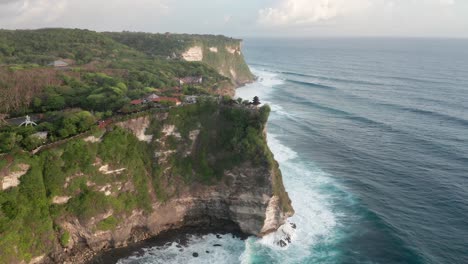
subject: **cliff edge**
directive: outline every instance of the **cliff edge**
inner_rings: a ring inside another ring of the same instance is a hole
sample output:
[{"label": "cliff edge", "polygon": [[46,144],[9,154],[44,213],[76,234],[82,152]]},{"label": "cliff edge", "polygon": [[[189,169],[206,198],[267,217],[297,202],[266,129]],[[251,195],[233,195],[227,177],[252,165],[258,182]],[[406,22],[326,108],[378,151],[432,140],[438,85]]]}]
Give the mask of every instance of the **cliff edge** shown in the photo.
[{"label": "cliff edge", "polygon": [[205,226],[217,228],[229,223],[248,235],[262,236],[277,230],[294,212],[282,182],[281,173],[266,143],[265,126],[269,112],[269,107],[254,108],[208,96],[199,98],[197,103],[165,110],[161,109],[135,115],[120,121],[115,122],[104,131],[97,131],[88,137],[74,140],[32,156],[21,153],[11,155],[7,165],[3,167],[2,173],[8,175],[21,170],[19,185],[0,192],[1,217],[16,220],[8,226],[0,226],[0,258],[7,263],[85,263],[95,254],[107,249],[119,247],[157,235],[162,231],[191,226]]}]

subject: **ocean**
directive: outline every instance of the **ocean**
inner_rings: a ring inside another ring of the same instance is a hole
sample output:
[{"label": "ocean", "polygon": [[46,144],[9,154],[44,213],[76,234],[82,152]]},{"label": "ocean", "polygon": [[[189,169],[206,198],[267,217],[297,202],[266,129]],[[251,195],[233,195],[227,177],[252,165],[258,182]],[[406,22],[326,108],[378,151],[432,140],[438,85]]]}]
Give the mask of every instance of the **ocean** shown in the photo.
[{"label": "ocean", "polygon": [[121,259],[119,263],[357,263],[468,263],[468,40],[444,39],[337,39],[246,39],[244,45],[244,56],[258,79],[256,83],[238,89],[237,96],[248,99],[259,96],[262,103],[268,103],[272,109],[268,127],[268,143],[280,165],[286,187],[297,213],[289,221],[297,225],[292,242],[287,248],[281,248],[272,242],[274,237],[239,239],[227,234],[190,235],[182,253],[176,241],[170,241],[166,245],[141,249],[144,253]]}]

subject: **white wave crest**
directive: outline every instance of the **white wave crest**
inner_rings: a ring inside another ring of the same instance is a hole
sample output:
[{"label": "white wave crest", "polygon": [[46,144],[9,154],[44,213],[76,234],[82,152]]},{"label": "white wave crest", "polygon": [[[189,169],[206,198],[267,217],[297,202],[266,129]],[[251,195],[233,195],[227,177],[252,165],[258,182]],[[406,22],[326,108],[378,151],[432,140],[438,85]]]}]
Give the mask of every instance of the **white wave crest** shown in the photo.
[{"label": "white wave crest", "polygon": [[255,96],[259,96],[263,103],[267,103],[264,99],[268,99],[268,95],[273,91],[273,87],[283,84],[284,80],[280,79],[278,74],[270,72],[264,70],[260,70],[252,68],[252,72],[259,78],[256,82],[249,84],[236,90],[236,97],[251,100]]},{"label": "white wave crest", "polygon": [[267,134],[267,136],[268,144],[275,157],[275,158],[280,164],[297,157],[297,153],[290,148],[280,143],[280,141],[276,138],[279,136],[272,134]]},{"label": "white wave crest", "polygon": [[[278,135],[268,134],[268,144],[280,166],[283,176],[285,186],[293,203],[296,213],[289,221],[276,232],[255,241],[248,241],[246,248],[250,248],[250,253],[254,256],[246,256],[247,252],[244,252],[242,259],[254,259],[256,254],[273,259],[282,259],[281,263],[297,263],[318,253],[313,252],[313,248],[318,245],[332,241],[338,223],[337,216],[334,214],[332,201],[335,194],[326,189],[337,185],[334,181],[314,164],[299,157],[297,152],[286,146],[278,139]],[[284,241],[287,236],[291,239],[291,243],[287,243],[283,248],[279,243],[280,239]],[[295,224],[295,229],[292,228],[291,223]]]},{"label": "white wave crest", "polygon": [[137,256],[132,256],[128,258],[120,260],[117,264],[164,264],[176,264],[181,263],[198,264],[223,263],[232,264],[240,262],[240,254],[244,251],[245,247],[244,241],[234,237],[230,234],[222,235],[208,234],[210,235],[198,236],[191,236],[186,246],[182,246],[176,242],[160,247],[155,247],[143,249],[144,253]]}]

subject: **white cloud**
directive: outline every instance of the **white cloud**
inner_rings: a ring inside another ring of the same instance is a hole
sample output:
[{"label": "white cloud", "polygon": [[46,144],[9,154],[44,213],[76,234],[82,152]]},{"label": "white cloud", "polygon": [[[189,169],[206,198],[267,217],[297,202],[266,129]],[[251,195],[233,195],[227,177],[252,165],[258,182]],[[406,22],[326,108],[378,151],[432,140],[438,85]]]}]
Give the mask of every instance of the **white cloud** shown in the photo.
[{"label": "white cloud", "polygon": [[232,19],[232,15],[225,15],[224,18],[224,24],[225,24],[229,23]]},{"label": "white cloud", "polygon": [[440,4],[445,5],[449,5],[447,6],[453,5],[455,4],[455,0],[439,0]]},{"label": "white cloud", "polygon": [[85,27],[101,29],[101,24],[112,29],[111,25],[115,25],[119,28],[131,27],[141,21],[154,20],[159,15],[163,15],[169,13],[169,6],[166,4],[167,0],[68,0],[0,0],[0,28],[29,28],[69,26],[70,27]]},{"label": "white cloud", "polygon": [[69,0],[8,0],[6,1],[0,1],[0,22],[3,24],[17,25],[28,24],[32,22],[36,22],[39,24],[46,23],[54,21],[60,17],[66,9]]},{"label": "white cloud", "polygon": [[368,8],[371,4],[370,0],[282,0],[274,7],[267,8],[259,10],[258,18],[258,22],[263,25],[269,26],[280,25],[296,25],[311,24],[320,21],[332,19],[339,16],[357,12]]}]

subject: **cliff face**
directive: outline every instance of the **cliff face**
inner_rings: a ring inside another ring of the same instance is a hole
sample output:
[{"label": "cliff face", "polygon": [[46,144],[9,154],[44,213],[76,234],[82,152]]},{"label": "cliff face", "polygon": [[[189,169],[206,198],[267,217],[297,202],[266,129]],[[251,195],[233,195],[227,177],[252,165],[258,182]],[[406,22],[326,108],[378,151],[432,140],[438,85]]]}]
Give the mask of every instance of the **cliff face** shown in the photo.
[{"label": "cliff face", "polygon": [[219,73],[229,78],[238,86],[244,85],[253,81],[254,77],[244,59],[241,49],[242,42],[239,40],[233,40],[215,41],[211,39],[202,39],[191,46],[181,54],[182,58],[187,61],[200,61],[205,63],[218,70]]},{"label": "cliff face", "polygon": [[[61,147],[45,151],[34,157],[16,155],[10,167],[28,167],[28,172],[22,176],[20,185],[0,193],[0,220],[4,217],[15,219],[18,226],[0,226],[0,231],[6,240],[0,239],[0,258],[8,263],[32,262],[57,263],[83,263],[96,253],[108,248],[121,247],[133,242],[154,236],[166,230],[190,226],[201,226],[219,228],[229,223],[247,234],[262,236],[276,230],[294,212],[282,183],[280,171],[267,146],[264,131],[269,111],[268,107],[257,109],[228,105],[207,97],[196,104],[143,115],[117,123],[105,132],[98,132],[87,138],[72,141]],[[17,204],[21,209],[15,213],[6,210],[21,201],[26,204]],[[24,230],[26,224],[32,229]],[[37,198],[24,200],[33,196]],[[29,244],[22,243],[26,239]]]}]

